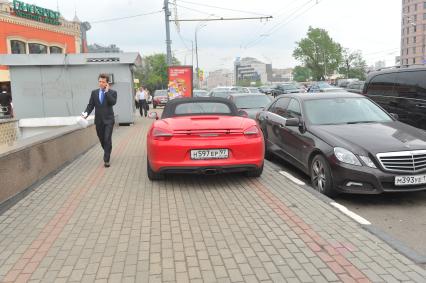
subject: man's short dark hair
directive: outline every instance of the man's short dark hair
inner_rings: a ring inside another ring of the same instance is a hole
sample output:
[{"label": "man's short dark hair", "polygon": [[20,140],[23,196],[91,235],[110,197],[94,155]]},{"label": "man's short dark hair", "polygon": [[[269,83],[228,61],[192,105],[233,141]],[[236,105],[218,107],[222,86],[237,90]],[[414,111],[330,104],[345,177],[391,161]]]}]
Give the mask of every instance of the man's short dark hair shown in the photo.
[{"label": "man's short dark hair", "polygon": [[103,73],[99,75],[98,79],[103,78],[101,79],[106,79],[107,82],[109,82],[109,75],[104,73]]}]

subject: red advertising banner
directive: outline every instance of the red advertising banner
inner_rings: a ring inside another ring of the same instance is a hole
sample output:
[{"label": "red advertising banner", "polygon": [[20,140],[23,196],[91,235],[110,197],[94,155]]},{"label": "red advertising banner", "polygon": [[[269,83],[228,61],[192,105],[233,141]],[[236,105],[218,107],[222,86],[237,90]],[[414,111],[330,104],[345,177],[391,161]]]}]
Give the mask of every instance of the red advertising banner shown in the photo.
[{"label": "red advertising banner", "polygon": [[193,66],[169,66],[168,69],[168,91],[169,99],[173,99],[183,97],[192,97],[193,87]]}]

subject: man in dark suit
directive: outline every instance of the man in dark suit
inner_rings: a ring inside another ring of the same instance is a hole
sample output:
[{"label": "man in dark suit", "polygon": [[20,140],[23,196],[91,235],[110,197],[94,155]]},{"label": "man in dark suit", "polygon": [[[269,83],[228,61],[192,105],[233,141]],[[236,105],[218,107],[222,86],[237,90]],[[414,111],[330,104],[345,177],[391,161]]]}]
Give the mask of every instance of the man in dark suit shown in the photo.
[{"label": "man in dark suit", "polygon": [[114,123],[115,123],[113,107],[116,103],[117,99],[117,92],[109,88],[109,76],[105,74],[100,74],[98,80],[99,85],[99,89],[93,90],[91,94],[89,102],[85,111],[82,115],[86,119],[95,108],[95,122],[97,134],[102,147],[104,150],[104,156],[103,158],[105,167],[110,167],[110,156],[112,148],[112,135]]}]

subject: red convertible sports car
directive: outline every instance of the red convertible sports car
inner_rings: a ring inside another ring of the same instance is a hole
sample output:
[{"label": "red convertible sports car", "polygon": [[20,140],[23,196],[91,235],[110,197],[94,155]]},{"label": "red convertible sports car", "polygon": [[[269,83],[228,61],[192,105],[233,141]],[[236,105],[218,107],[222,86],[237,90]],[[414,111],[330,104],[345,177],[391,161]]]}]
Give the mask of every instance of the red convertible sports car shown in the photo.
[{"label": "red convertible sports car", "polygon": [[261,175],[263,170],[264,150],[263,134],[254,120],[240,116],[235,104],[225,98],[184,98],[168,101],[160,120],[155,112],[150,113],[150,117],[157,119],[152,125],[147,135],[147,173],[150,180],[162,179],[166,173],[195,173],[212,175],[217,173],[246,172],[249,177],[257,177]]}]

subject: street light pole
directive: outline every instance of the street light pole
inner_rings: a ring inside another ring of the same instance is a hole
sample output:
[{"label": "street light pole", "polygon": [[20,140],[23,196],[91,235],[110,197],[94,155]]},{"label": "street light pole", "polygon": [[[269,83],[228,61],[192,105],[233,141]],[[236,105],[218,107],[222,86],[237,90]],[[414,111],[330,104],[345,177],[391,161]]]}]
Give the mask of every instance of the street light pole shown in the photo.
[{"label": "street light pole", "polygon": [[206,24],[203,24],[202,22],[198,24],[195,30],[195,41],[196,59],[196,68],[197,84],[197,88],[200,88],[199,71],[199,67],[198,50],[198,31],[202,28],[206,26]]},{"label": "street light pole", "polygon": [[191,64],[193,67],[194,59],[194,43],[195,42],[191,41],[191,57],[192,55],[191,60]]},{"label": "street light pole", "polygon": [[170,28],[169,24],[170,12],[168,6],[169,2],[168,0],[164,0],[165,19],[166,29],[166,36],[167,54],[167,65],[170,66],[172,65],[171,42],[170,37]]},{"label": "street light pole", "polygon": [[196,74],[197,88],[199,88],[199,67],[198,63],[199,65],[198,56],[198,47],[197,38],[198,26],[197,29],[195,31],[195,44],[196,60]]}]

